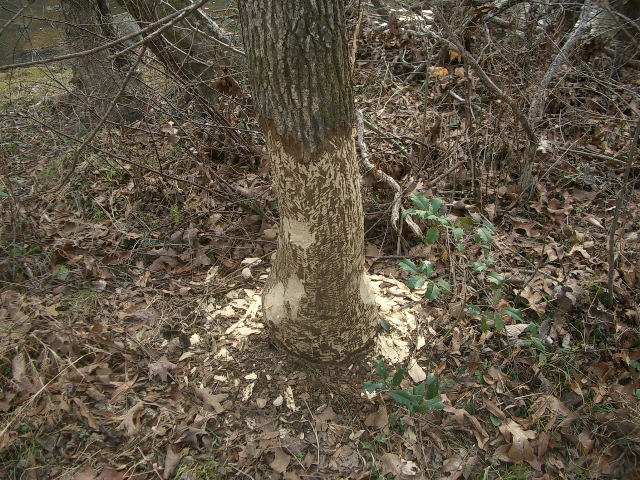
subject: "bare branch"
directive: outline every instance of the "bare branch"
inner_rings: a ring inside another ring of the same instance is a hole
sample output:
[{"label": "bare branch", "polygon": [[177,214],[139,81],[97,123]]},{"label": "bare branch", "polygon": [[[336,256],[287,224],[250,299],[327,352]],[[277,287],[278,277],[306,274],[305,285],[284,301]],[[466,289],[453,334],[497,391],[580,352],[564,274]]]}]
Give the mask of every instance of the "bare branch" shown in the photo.
[{"label": "bare branch", "polygon": [[[80,57],[86,55],[93,54],[120,44],[127,40],[132,39],[150,31],[154,31],[152,36],[158,35],[178,22],[193,11],[205,4],[209,0],[201,0],[197,3],[185,8],[174,14],[168,15],[157,21],[152,23],[140,30],[92,49],[84,51],[28,62],[5,65],[0,65],[0,72],[13,69],[48,64]],[[121,55],[141,44],[148,40],[149,36],[141,41],[117,53],[116,55]],[[153,30],[162,25],[157,31]]]}]

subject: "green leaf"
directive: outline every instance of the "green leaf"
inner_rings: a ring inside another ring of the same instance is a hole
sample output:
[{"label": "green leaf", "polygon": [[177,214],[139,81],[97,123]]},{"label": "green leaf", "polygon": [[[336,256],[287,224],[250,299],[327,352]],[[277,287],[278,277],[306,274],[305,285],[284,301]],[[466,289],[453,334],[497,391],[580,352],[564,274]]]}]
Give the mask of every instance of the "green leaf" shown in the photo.
[{"label": "green leaf", "polygon": [[438,279],[437,283],[441,290],[446,294],[451,294],[451,287],[450,283],[446,280],[442,278]]},{"label": "green leaf", "polygon": [[490,418],[492,424],[497,427],[501,425],[502,424],[502,420],[492,414],[489,414]]},{"label": "green leaf", "polygon": [[412,276],[407,280],[407,284],[410,290],[413,291],[417,288],[419,288],[425,284],[426,280],[424,277],[420,276]]},{"label": "green leaf", "polygon": [[508,315],[515,321],[519,323],[523,322],[523,315],[521,310],[511,307],[504,307],[504,312]]},{"label": "green leaf", "polygon": [[457,245],[456,243],[456,248],[460,253],[464,254],[466,250],[464,244],[460,243],[458,243]]},{"label": "green leaf", "polygon": [[412,410],[416,413],[421,413],[444,408],[444,405],[442,401],[439,395],[423,402],[417,407]]},{"label": "green leaf", "polygon": [[640,389],[636,389],[634,393],[635,396],[640,399]]},{"label": "green leaf", "polygon": [[431,276],[433,273],[434,267],[434,263],[430,261],[426,262],[422,261],[421,262],[419,270],[421,274],[422,272],[427,278]]},{"label": "green leaf", "polygon": [[404,379],[407,371],[402,367],[400,367],[396,372],[393,377],[390,383],[391,386],[395,387],[399,386]]},{"label": "green leaf", "polygon": [[57,277],[61,280],[66,280],[69,275],[70,271],[70,270],[67,266],[62,264],[57,264],[59,265],[56,265],[58,269]]},{"label": "green leaf", "polygon": [[435,197],[430,200],[430,209],[432,213],[437,214],[439,213],[442,208],[444,204],[443,200],[437,197]]},{"label": "green leaf", "polygon": [[383,359],[380,359],[375,361],[375,371],[378,376],[383,379],[386,379],[388,376],[387,368],[386,367]]},{"label": "green leaf", "polygon": [[403,259],[398,263],[399,267],[408,272],[414,274],[418,273],[418,268],[413,261],[412,261],[408,259]]},{"label": "green leaf", "polygon": [[439,382],[437,373],[428,376],[425,382],[427,387],[426,392],[426,399],[430,399],[434,398],[438,395],[439,387]]},{"label": "green leaf", "polygon": [[529,330],[532,336],[537,336],[539,331],[539,326],[537,323],[533,322],[532,321],[529,325]]},{"label": "green leaf", "polygon": [[467,305],[464,310],[465,312],[466,313],[470,315],[478,315],[481,313],[481,309],[477,306],[472,304],[468,305]]},{"label": "green leaf", "polygon": [[630,365],[634,367],[637,371],[640,371],[640,362],[633,360],[631,360],[630,363]]},{"label": "green leaf", "polygon": [[482,332],[487,332],[489,329],[488,322],[487,324],[487,319],[485,315],[482,315],[481,321],[481,325],[480,327]]},{"label": "green leaf", "polygon": [[415,191],[410,194],[410,198],[413,203],[417,209],[424,210],[424,211],[429,210],[429,202],[426,198],[422,192],[417,192]]},{"label": "green leaf", "polygon": [[451,221],[446,217],[441,216],[441,217],[438,218],[438,222],[443,226],[448,228],[452,227]]},{"label": "green leaf", "polygon": [[504,282],[504,280],[502,276],[496,272],[491,271],[487,273],[486,277],[489,282],[494,284],[498,287],[502,286]]},{"label": "green leaf", "polygon": [[434,283],[430,283],[427,288],[424,295],[429,300],[433,301],[437,299],[440,293],[440,290],[438,286]]},{"label": "green leaf", "polygon": [[482,227],[479,227],[474,236],[475,241],[478,243],[488,245],[486,244],[491,244],[493,240],[491,232],[487,229]]},{"label": "green leaf", "polygon": [[469,228],[473,227],[475,223],[473,219],[469,217],[460,217],[457,222],[463,228]]},{"label": "green leaf", "polygon": [[380,321],[380,325],[382,329],[386,332],[389,332],[391,327],[389,322],[388,321],[383,319],[383,320]]},{"label": "green leaf", "polygon": [[363,384],[363,391],[370,393],[371,393],[383,387],[385,385],[381,382],[380,382],[372,383],[374,382],[365,381]]},{"label": "green leaf", "polygon": [[470,263],[472,267],[474,272],[477,273],[485,271],[488,268],[486,263],[479,261],[475,262],[471,261]]},{"label": "green leaf", "polygon": [[429,244],[431,245],[436,243],[439,238],[439,231],[437,227],[431,227],[427,230],[425,238],[425,243]]},{"label": "green leaf", "polygon": [[505,326],[501,316],[498,312],[494,312],[494,326],[495,324],[497,330],[500,331],[505,331]]},{"label": "green leaf", "polygon": [[8,198],[9,196],[9,194],[4,191],[5,190],[0,189],[0,198]]},{"label": "green leaf", "polygon": [[422,399],[417,395],[412,395],[409,391],[405,389],[406,390],[395,390],[389,391],[389,394],[395,402],[399,405],[403,406],[408,407],[413,404],[418,404]]},{"label": "green leaf", "polygon": [[422,398],[426,397],[425,396],[425,392],[426,386],[424,381],[419,384],[414,386],[412,389],[412,393]]},{"label": "green leaf", "polygon": [[532,337],[532,339],[531,339],[534,346],[538,349],[542,351],[546,351],[546,347],[542,344],[541,340],[537,337]]},{"label": "green leaf", "polygon": [[484,221],[483,226],[490,231],[493,235],[497,234],[497,231],[495,227],[490,223],[485,222]]},{"label": "green leaf", "polygon": [[464,230],[461,228],[460,228],[457,227],[452,229],[452,233],[455,240],[460,241],[463,239],[464,235]]}]

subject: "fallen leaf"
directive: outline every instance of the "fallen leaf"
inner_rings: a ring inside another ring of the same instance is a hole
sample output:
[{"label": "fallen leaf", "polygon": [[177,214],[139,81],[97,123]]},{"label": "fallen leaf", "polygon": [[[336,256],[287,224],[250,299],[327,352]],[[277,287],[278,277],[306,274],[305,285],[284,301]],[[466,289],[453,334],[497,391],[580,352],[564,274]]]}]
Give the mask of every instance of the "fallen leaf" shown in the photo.
[{"label": "fallen leaf", "polygon": [[196,395],[205,402],[205,404],[213,408],[215,412],[219,414],[224,412],[226,409],[222,406],[222,402],[228,398],[228,394],[212,394],[208,388],[203,387],[195,389]]},{"label": "fallen leaf", "polygon": [[381,429],[385,427],[389,424],[389,420],[387,410],[384,404],[382,404],[377,411],[372,413],[367,416],[364,422],[366,426],[370,427],[374,427],[378,429]]},{"label": "fallen leaf", "polygon": [[182,458],[183,454],[183,450],[176,453],[171,445],[167,445],[163,474],[162,478],[165,480],[169,480],[173,475]]},{"label": "fallen leaf", "polygon": [[124,429],[127,436],[132,436],[139,431],[139,422],[136,426],[135,418],[138,412],[142,410],[144,406],[144,402],[140,401],[135,405],[128,410],[122,422],[118,425],[117,429],[120,430]]},{"label": "fallen leaf", "polygon": [[81,415],[86,419],[89,426],[91,429],[98,431],[99,427],[95,419],[84,402],[80,399],[76,397],[73,398],[74,403],[79,407]]},{"label": "fallen leaf", "polygon": [[94,480],[96,479],[94,470],[92,467],[88,466],[89,467],[86,467],[75,476],[72,480]]},{"label": "fallen leaf", "polygon": [[530,430],[523,430],[520,425],[510,418],[507,422],[502,424],[499,428],[508,445],[504,445],[498,448],[496,452],[501,460],[520,464],[525,461],[532,461],[535,457],[533,453],[533,449],[529,441],[536,438],[537,432]]},{"label": "fallen leaf", "polygon": [[338,418],[337,414],[333,410],[331,406],[327,406],[320,414],[314,415],[316,430],[323,432],[327,430],[329,422],[337,420]]},{"label": "fallen leaf", "polygon": [[276,472],[281,474],[286,471],[291,459],[289,454],[281,448],[275,448],[275,457],[273,461],[269,463],[269,466]]},{"label": "fallen leaf", "polygon": [[177,365],[172,363],[168,360],[166,356],[162,356],[160,359],[155,362],[149,364],[149,377],[150,379],[157,375],[163,382],[167,382],[168,372],[173,370],[177,368]]},{"label": "fallen leaf", "polygon": [[425,380],[427,376],[424,370],[420,366],[414,358],[411,363],[407,373],[415,383],[419,383]]},{"label": "fallen leaf", "polygon": [[287,386],[284,393],[284,397],[287,408],[288,408],[292,411],[297,411],[298,409],[295,403],[294,398],[293,391],[291,387],[292,386]]}]

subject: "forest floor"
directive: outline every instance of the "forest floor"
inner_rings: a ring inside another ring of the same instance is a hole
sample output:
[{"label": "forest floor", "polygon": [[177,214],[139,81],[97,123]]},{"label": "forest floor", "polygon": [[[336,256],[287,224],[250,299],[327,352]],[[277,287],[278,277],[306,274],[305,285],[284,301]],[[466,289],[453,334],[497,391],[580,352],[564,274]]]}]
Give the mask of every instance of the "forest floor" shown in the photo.
[{"label": "forest floor", "polygon": [[[534,169],[539,180],[530,200],[516,188],[519,133],[506,107],[483,99],[483,90],[465,69],[448,64],[433,72],[431,87],[425,94],[421,84],[403,81],[398,51],[411,51],[412,37],[396,32],[386,34],[370,29],[366,48],[361,45],[355,73],[357,103],[367,121],[365,139],[377,168],[393,176],[403,188],[403,203],[408,209],[412,192],[443,199],[445,207],[439,215],[454,223],[473,219],[458,240],[441,228],[439,238],[424,241],[405,226],[398,235],[388,217],[393,192],[370,173],[364,177],[367,236],[367,265],[386,324],[374,348],[349,364],[327,367],[300,362],[273,348],[261,322],[260,294],[277,236],[277,212],[260,135],[247,113],[227,113],[255,153],[235,153],[235,145],[211,146],[199,123],[156,109],[134,126],[105,128],[74,162],[77,131],[53,107],[57,89],[69,76],[63,68],[25,70],[3,75],[0,85],[0,195],[2,222],[0,242],[0,478],[13,479],[207,479],[234,477],[252,479],[417,479],[640,478],[639,219],[638,161],[634,160],[631,187],[617,233],[614,306],[608,307],[608,235],[634,125],[583,113],[580,123],[561,140],[551,127]],[[428,377],[437,379],[444,408],[413,414],[386,390],[408,390]],[[600,98],[568,73],[556,94],[556,102],[597,104]],[[400,259],[433,260],[434,272],[423,287],[410,291]],[[455,99],[463,95],[490,112],[475,129],[491,139],[481,146],[474,142],[466,103]],[[372,394],[363,389],[365,382],[380,382],[383,362],[399,381]],[[618,82],[632,92],[640,89],[637,71],[621,68]],[[481,224],[493,226],[490,245],[477,242]],[[431,301],[424,297],[431,284],[443,290]],[[432,231],[435,224],[415,219],[422,232]]]}]

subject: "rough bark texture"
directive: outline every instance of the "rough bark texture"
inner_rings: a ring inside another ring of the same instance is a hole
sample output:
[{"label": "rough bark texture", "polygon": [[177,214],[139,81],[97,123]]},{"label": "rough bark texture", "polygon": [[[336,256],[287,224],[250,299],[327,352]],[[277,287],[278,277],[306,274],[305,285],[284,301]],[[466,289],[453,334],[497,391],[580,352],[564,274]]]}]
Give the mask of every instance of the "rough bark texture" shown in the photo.
[{"label": "rough bark texture", "polygon": [[[100,117],[105,113],[124,81],[125,75],[109,57],[109,51],[102,50],[96,53],[87,54],[73,60],[72,65],[72,71],[73,75],[71,83],[77,88],[74,93],[75,98],[68,102],[80,107],[76,110],[83,124],[91,121],[88,108],[92,108],[92,113]],[[60,0],[61,13],[65,24],[64,28],[67,43],[73,51],[80,52],[95,48],[103,44],[114,27],[103,23],[111,18],[108,12],[101,12],[95,0]],[[116,121],[125,120],[133,120],[137,115],[135,95],[135,84],[131,83],[128,94],[120,100],[121,104],[112,112],[110,120]]]},{"label": "rough bark texture", "polygon": [[278,342],[294,355],[320,362],[343,361],[367,346],[377,332],[378,316],[374,296],[364,271],[364,226],[357,157],[352,132],[354,109],[342,3],[338,0],[248,0],[239,2],[240,19],[252,82],[254,100],[272,159],[272,173],[281,219],[279,244],[263,294],[263,308],[266,322]]}]

